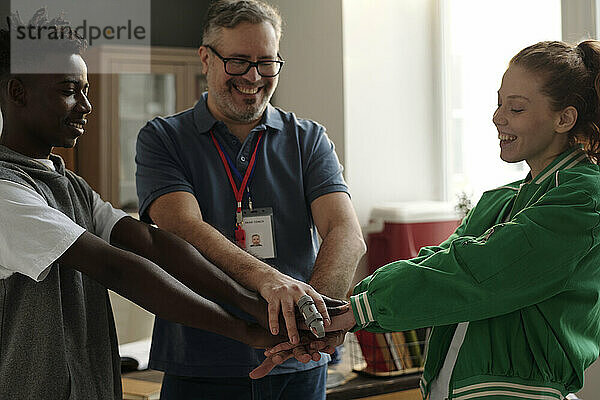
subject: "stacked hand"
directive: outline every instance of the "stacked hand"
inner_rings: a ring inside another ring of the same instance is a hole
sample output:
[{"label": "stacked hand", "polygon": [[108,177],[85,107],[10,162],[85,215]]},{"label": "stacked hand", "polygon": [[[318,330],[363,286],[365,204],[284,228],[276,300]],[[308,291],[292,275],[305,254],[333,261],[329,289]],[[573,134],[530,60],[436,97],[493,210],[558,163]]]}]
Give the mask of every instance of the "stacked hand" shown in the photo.
[{"label": "stacked hand", "polygon": [[[335,351],[335,347],[343,343],[346,332],[354,325],[354,321],[348,328],[345,327],[349,324],[350,317],[342,318],[348,314],[351,314],[351,320],[354,320],[349,304],[343,301],[322,296],[324,302],[327,306],[328,315],[333,316],[333,324],[326,325],[327,334],[324,338],[316,339],[312,334],[307,331],[303,331],[299,339],[299,343],[294,343],[291,341],[281,342],[273,347],[267,347],[265,354],[266,358],[265,361],[250,373],[250,377],[254,379],[260,378],[266,375],[276,366],[293,357],[302,362],[306,363],[312,360],[317,361],[322,357],[319,352],[323,352],[331,354]],[[301,321],[298,325],[304,329],[308,329]]]},{"label": "stacked hand", "polygon": [[281,273],[277,273],[276,275],[264,280],[264,284],[259,287],[259,293],[265,299],[268,304],[268,319],[270,331],[274,335],[278,335],[280,330],[280,310],[283,315],[288,336],[291,343],[299,344],[300,340],[296,320],[296,304],[303,295],[307,294],[314,300],[316,308],[322,316],[325,328],[331,324],[330,319],[326,304],[322,296],[313,288],[309,285]]}]

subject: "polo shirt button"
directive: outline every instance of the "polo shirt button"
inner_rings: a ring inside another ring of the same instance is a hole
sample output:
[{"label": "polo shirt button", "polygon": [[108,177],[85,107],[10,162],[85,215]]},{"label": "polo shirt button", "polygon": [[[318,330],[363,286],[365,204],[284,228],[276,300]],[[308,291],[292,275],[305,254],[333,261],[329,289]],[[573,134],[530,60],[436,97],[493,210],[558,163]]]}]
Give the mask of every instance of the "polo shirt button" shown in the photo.
[{"label": "polo shirt button", "polygon": [[243,156],[241,156],[240,159],[243,163],[244,162],[246,161],[246,158]]}]

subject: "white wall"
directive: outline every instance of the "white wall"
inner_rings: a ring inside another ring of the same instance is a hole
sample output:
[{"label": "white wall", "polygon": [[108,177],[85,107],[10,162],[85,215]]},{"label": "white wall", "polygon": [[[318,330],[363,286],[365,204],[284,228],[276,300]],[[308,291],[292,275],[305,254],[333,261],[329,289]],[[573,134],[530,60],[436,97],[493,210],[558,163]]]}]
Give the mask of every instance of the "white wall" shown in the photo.
[{"label": "white wall", "polygon": [[367,222],[370,209],[376,204],[385,201],[424,200],[441,198],[441,165],[439,151],[440,145],[435,141],[436,113],[437,102],[434,98],[434,76],[433,23],[435,16],[434,0],[344,0],[343,5],[344,81],[344,101],[346,134],[345,141],[346,178],[351,187],[354,203],[362,225]]},{"label": "white wall", "polygon": [[441,147],[436,141],[436,113],[437,101],[434,97],[433,23],[435,18],[435,0],[271,0],[280,10],[286,22],[281,47],[282,54],[287,61],[273,103],[304,117],[314,119],[325,125],[345,168],[345,176],[349,184],[361,224],[366,225],[371,208],[379,202],[392,201],[441,199],[442,194]]},{"label": "white wall", "polygon": [[312,119],[322,124],[326,127],[329,136],[336,146],[336,150],[341,162],[345,165],[344,142],[345,144],[343,93],[342,38],[342,0],[273,0],[269,2],[279,9],[284,19],[283,35],[280,45],[280,51],[286,62],[281,74],[278,88],[274,96],[273,104],[293,112],[300,117]]}]

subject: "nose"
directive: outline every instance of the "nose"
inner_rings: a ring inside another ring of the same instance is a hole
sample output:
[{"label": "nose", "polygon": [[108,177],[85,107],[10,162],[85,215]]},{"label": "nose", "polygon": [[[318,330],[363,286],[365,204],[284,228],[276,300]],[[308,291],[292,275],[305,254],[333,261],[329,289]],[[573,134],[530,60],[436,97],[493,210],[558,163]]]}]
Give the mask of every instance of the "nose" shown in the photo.
[{"label": "nose", "polygon": [[77,103],[77,107],[78,111],[87,114],[91,113],[92,109],[92,106],[86,94],[82,93],[81,94],[78,99]]},{"label": "nose", "polygon": [[505,125],[507,122],[507,120],[503,112],[502,106],[499,106],[496,110],[493,115],[492,122],[497,126]]},{"label": "nose", "polygon": [[258,66],[256,65],[251,65],[249,69],[243,76],[246,79],[252,82],[258,81],[262,78],[258,72]]}]

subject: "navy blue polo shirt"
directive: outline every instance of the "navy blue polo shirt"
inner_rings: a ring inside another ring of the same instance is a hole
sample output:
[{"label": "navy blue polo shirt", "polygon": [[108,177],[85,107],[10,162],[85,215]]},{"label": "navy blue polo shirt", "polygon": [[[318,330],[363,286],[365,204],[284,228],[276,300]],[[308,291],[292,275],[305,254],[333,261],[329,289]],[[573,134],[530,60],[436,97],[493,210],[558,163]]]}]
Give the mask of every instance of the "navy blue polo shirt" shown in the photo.
[{"label": "navy blue polo shirt", "polygon": [[[319,247],[317,235],[310,208],[311,202],[323,195],[334,192],[349,192],[341,173],[343,169],[323,126],[309,120],[299,119],[293,114],[268,105],[262,119],[242,144],[228,129],[224,123],[215,119],[207,110],[205,92],[194,108],[166,118],[158,117],[147,123],[139,132],[136,149],[136,180],[141,220],[151,223],[147,209],[155,199],[167,193],[181,190],[191,193],[196,197],[204,220],[233,242],[235,221],[236,201],[224,167],[210,135],[211,130],[241,174],[245,173],[260,132],[266,132],[257,151],[255,169],[249,187],[254,208],[271,207],[273,211],[273,225],[276,248],[276,258],[263,260],[285,274],[305,282],[310,279]],[[261,351],[222,336],[156,318],[151,353],[150,367],[172,374],[187,376],[245,376],[265,359]],[[304,364],[292,359],[275,369],[272,373],[286,373],[309,369],[325,363],[329,357],[323,357],[321,361]],[[227,310],[240,317],[249,318],[241,312],[229,306],[224,306]],[[247,195],[243,206],[247,209]]]}]

